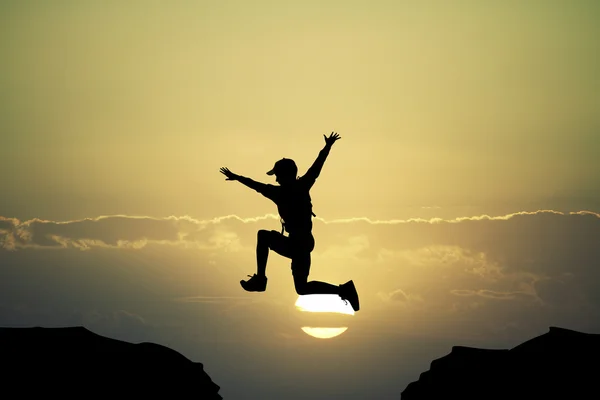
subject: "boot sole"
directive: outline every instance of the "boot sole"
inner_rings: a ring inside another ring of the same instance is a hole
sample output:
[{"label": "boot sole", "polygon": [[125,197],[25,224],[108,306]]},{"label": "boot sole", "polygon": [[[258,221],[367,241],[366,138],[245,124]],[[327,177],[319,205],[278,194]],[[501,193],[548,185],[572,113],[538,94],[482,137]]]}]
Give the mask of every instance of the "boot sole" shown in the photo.
[{"label": "boot sole", "polygon": [[245,291],[250,292],[262,292],[266,291],[266,286],[265,284],[265,288],[261,289],[248,289],[244,286],[243,282],[245,281],[240,281],[240,284]]}]

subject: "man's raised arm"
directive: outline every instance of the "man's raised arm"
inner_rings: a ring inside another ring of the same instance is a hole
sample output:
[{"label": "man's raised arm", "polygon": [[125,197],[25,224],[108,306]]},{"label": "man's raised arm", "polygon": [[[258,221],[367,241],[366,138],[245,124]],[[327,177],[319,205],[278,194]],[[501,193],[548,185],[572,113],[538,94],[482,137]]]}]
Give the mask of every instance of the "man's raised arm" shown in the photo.
[{"label": "man's raised arm", "polygon": [[332,146],[336,140],[341,139],[337,133],[332,132],[332,134],[328,137],[324,135],[325,139],[325,146],[320,151],[317,158],[311,166],[306,173],[303,178],[310,182],[310,186],[312,186],[320,174],[325,161],[330,151]]}]

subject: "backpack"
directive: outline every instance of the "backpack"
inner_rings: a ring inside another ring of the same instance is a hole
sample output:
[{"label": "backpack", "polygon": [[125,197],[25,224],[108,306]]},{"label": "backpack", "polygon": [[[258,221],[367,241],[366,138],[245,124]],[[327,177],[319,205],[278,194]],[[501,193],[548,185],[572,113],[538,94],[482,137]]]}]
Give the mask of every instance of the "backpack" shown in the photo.
[{"label": "backpack", "polygon": [[283,192],[281,197],[277,204],[280,217],[280,222],[282,226],[281,235],[286,231],[286,218],[288,226],[293,226],[292,231],[299,225],[303,225],[307,217],[310,222],[311,216],[316,218],[316,215],[311,208],[313,208],[309,190],[307,190],[300,185],[295,185]]}]

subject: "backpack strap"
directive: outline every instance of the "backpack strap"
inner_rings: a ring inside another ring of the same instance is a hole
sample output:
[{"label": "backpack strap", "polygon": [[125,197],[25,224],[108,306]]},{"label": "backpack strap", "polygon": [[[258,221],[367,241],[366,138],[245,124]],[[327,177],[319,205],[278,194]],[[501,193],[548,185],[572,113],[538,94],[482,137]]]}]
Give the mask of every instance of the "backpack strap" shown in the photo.
[{"label": "backpack strap", "polygon": [[[283,235],[283,234],[285,230],[285,224],[284,220],[280,217],[280,222],[282,226],[281,234]],[[314,212],[311,212],[312,216],[315,217],[316,217],[316,213],[315,215]]]}]

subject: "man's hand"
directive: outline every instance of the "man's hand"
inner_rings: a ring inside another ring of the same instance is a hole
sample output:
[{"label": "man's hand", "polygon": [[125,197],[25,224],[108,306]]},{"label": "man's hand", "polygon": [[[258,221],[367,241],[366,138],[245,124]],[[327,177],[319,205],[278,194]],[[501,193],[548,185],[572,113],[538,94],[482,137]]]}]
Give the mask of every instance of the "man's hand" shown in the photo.
[{"label": "man's hand", "polygon": [[331,147],[334,143],[336,141],[342,138],[336,133],[332,132],[330,136],[328,138],[325,134],[324,136],[325,140],[327,146]]},{"label": "man's hand", "polygon": [[222,167],[220,170],[220,172],[224,174],[227,178],[226,180],[232,180],[234,181],[238,179],[238,175],[237,175],[232,172],[226,167]]}]

